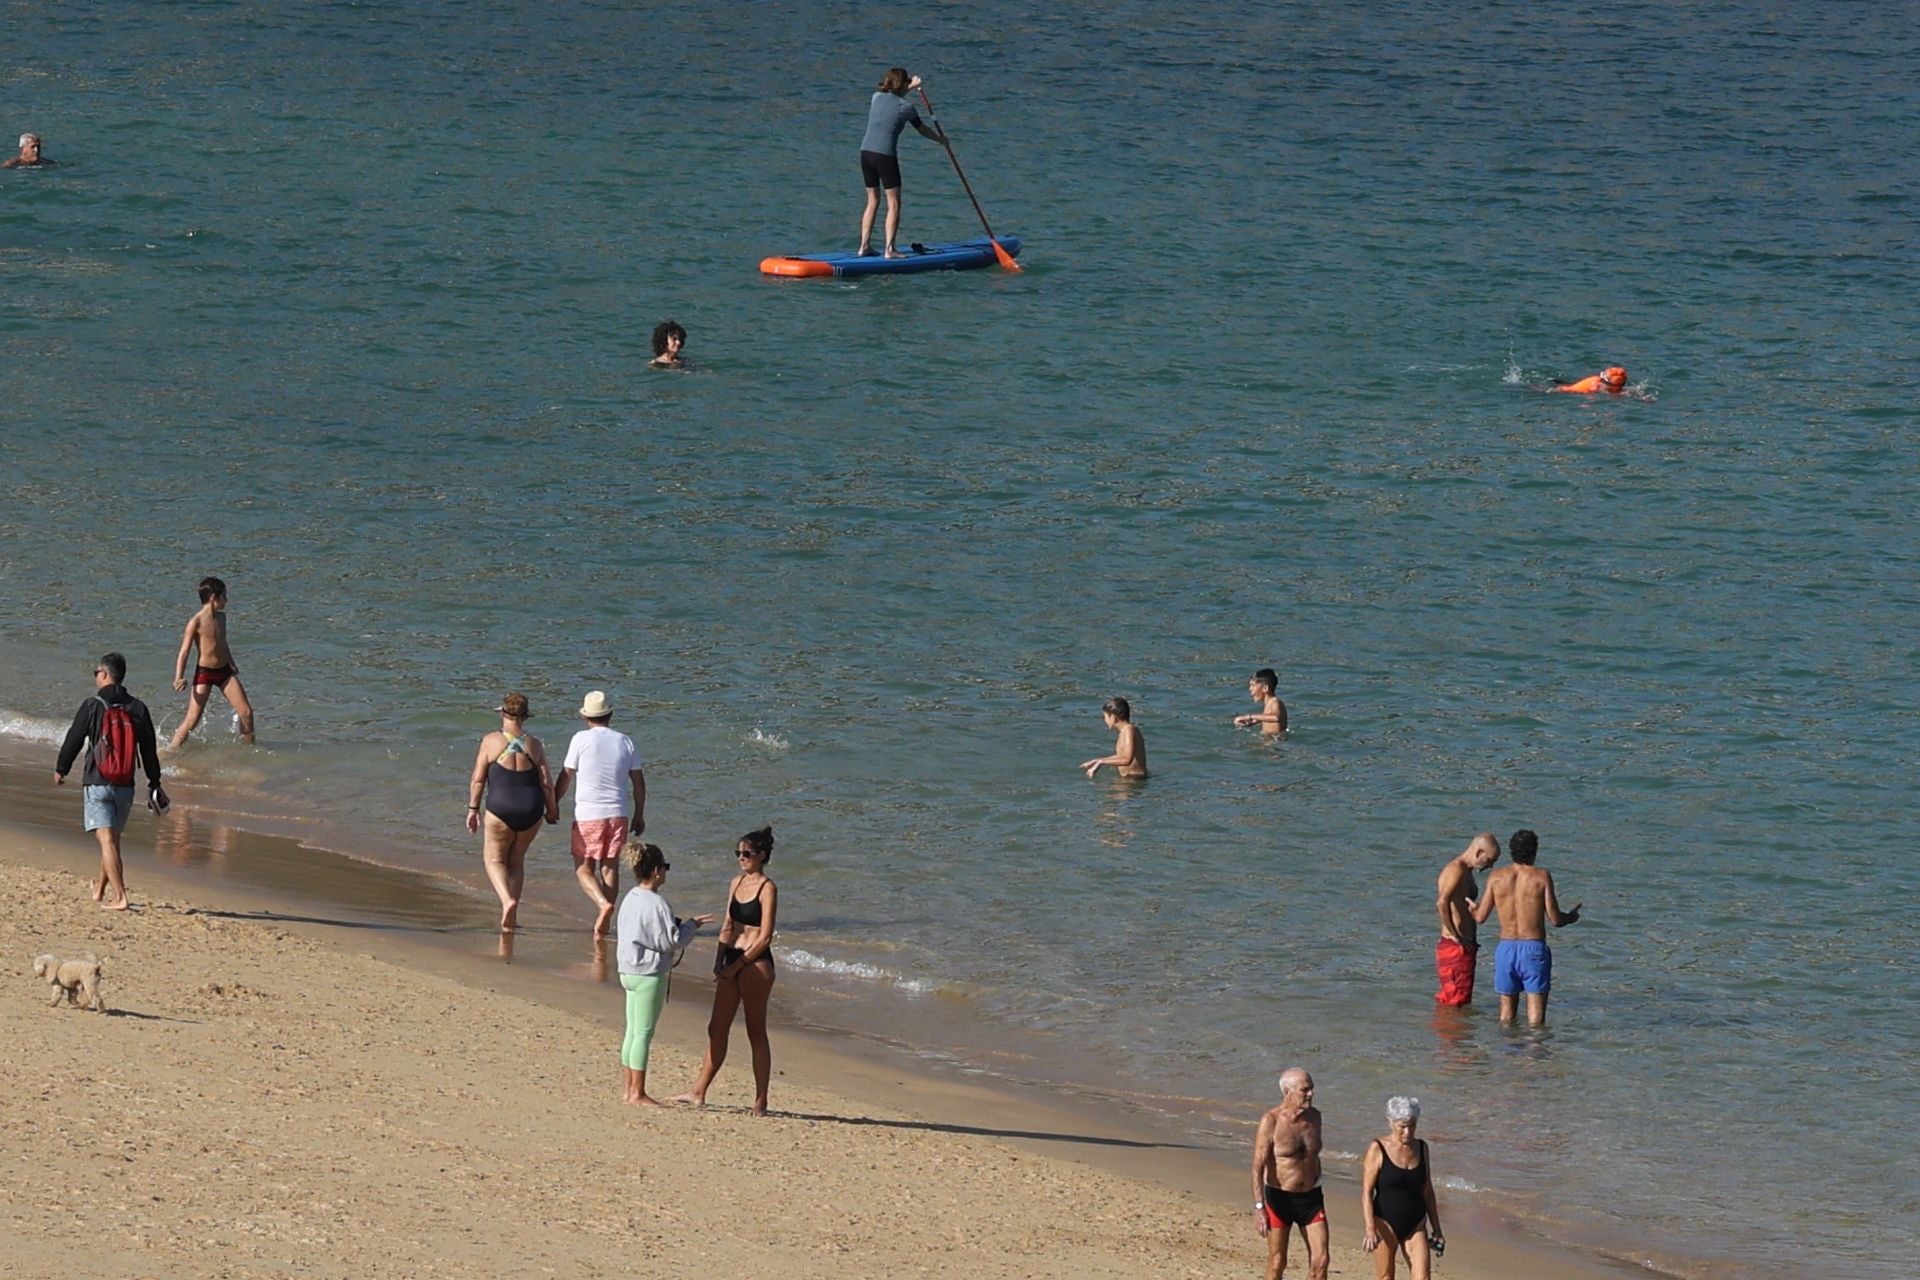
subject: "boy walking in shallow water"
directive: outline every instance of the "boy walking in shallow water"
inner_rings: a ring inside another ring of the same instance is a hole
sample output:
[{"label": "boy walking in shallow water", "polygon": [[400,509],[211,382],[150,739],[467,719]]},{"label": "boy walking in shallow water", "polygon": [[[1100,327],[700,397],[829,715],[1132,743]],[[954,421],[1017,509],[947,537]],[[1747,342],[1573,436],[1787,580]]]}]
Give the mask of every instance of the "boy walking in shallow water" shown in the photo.
[{"label": "boy walking in shallow water", "polygon": [[214,688],[220,689],[237,715],[242,741],[254,743],[253,713],[227,642],[225,610],[227,603],[227,586],[219,577],[203,577],[197,590],[202,607],[187,621],[176,663],[173,685],[176,690],[187,690],[186,666],[189,655],[197,646],[198,652],[188,707],[169,744],[174,750],[182,746],[201,719]]}]

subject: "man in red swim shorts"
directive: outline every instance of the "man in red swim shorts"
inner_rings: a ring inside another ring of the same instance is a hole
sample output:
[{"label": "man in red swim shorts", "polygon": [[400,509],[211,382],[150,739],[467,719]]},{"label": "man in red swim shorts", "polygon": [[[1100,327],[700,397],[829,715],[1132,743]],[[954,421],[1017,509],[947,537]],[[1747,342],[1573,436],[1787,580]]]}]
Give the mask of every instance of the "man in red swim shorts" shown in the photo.
[{"label": "man in red swim shorts", "polygon": [[1477,951],[1477,925],[1472,911],[1479,892],[1474,873],[1490,866],[1500,855],[1499,843],[1493,833],[1483,832],[1475,836],[1463,852],[1448,861],[1439,876],[1437,906],[1440,934],[1435,956],[1439,985],[1435,998],[1441,1004],[1454,1007],[1468,1006],[1472,999]]}]

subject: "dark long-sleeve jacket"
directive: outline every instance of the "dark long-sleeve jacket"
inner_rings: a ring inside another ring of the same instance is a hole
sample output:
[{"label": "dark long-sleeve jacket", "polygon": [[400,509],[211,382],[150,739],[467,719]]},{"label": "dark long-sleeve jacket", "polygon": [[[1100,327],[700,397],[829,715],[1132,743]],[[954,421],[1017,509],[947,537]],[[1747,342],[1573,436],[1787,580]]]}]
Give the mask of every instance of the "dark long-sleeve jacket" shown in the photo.
[{"label": "dark long-sleeve jacket", "polygon": [[[161,774],[155,730],[148,707],[116,683],[99,689],[96,697],[89,697],[77,710],[58,757],[56,773],[63,777],[68,774],[80,752],[99,737],[104,711],[102,701],[109,705],[126,705],[134,724],[139,759],[144,768],[150,788],[160,785]],[[88,749],[83,785],[106,785],[94,765],[92,751]]]}]

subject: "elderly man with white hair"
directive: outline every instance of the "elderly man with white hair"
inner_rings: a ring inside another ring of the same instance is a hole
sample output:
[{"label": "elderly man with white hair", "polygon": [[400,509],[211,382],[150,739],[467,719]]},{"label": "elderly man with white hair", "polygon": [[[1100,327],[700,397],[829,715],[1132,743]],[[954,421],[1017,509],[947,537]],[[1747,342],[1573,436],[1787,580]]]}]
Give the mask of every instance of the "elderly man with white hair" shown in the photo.
[{"label": "elderly man with white hair", "polygon": [[1397,1254],[1408,1258],[1411,1280],[1430,1280],[1431,1258],[1445,1250],[1432,1177],[1427,1143],[1415,1136],[1421,1109],[1419,1099],[1397,1095],[1387,1100],[1388,1134],[1370,1143],[1364,1156],[1362,1186],[1363,1248],[1374,1256],[1376,1280],[1393,1280]]},{"label": "elderly man with white hair", "polygon": [[1282,1096],[1280,1104],[1266,1113],[1259,1124],[1254,1145],[1252,1173],[1256,1227],[1268,1243],[1267,1280],[1279,1280],[1285,1270],[1290,1229],[1298,1226],[1306,1243],[1310,1280],[1326,1280],[1329,1264],[1329,1230],[1321,1186],[1322,1116],[1313,1103],[1314,1083],[1303,1068],[1291,1067],[1281,1073],[1278,1083]]},{"label": "elderly man with white hair", "polygon": [[18,141],[19,151],[17,155],[0,163],[0,167],[8,168],[52,166],[55,162],[43,155],[41,140],[38,134],[30,132],[21,134]]}]

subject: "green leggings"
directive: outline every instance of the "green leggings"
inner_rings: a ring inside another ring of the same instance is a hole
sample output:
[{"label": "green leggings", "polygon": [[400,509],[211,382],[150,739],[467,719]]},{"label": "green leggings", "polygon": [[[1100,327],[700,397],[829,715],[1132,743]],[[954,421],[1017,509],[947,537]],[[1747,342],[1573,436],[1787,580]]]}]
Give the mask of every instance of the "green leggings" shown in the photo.
[{"label": "green leggings", "polygon": [[622,974],[619,981],[626,992],[626,1031],[621,1052],[622,1063],[628,1070],[646,1071],[656,1023],[666,1001],[668,975],[634,975]]}]

